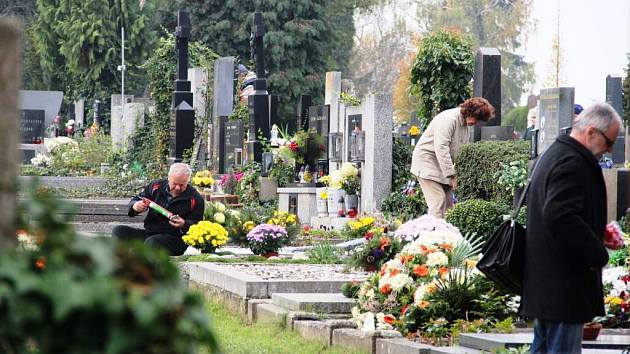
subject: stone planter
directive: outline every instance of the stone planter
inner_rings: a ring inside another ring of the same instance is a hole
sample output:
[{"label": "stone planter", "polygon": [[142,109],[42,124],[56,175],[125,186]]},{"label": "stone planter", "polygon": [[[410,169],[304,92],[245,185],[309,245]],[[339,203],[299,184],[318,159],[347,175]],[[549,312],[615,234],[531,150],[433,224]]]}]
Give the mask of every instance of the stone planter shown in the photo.
[{"label": "stone planter", "polygon": [[328,188],[328,215],[331,217],[335,217],[339,216],[339,210],[345,210],[343,200],[345,195],[345,191],[341,189]]}]

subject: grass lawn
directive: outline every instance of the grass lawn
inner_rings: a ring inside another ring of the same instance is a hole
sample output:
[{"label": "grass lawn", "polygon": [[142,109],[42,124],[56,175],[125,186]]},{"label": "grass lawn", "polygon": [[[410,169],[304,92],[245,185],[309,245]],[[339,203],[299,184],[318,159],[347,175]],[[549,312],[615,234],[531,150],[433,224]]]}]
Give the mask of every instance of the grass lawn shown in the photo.
[{"label": "grass lawn", "polygon": [[[286,330],[278,325],[262,324],[247,325],[236,315],[225,308],[220,303],[213,301],[209,301],[207,307],[212,319],[212,326],[219,343],[222,354],[297,354],[323,353],[332,354],[364,354],[360,351],[352,351],[339,347],[326,347],[322,344],[302,338],[297,332]],[[199,354],[209,354],[210,350],[201,350]]]}]

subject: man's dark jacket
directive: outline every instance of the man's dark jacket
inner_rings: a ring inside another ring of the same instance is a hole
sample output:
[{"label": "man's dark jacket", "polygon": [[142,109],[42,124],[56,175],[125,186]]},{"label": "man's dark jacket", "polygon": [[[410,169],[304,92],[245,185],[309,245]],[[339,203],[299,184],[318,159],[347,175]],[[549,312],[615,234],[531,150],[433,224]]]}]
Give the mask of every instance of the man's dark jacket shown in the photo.
[{"label": "man's dark jacket", "polygon": [[521,311],[524,316],[551,321],[575,323],[590,322],[594,316],[604,315],[603,293],[601,270],[607,263],[608,255],[603,243],[606,220],[606,192],[602,172],[594,155],[579,142],[568,136],[560,136],[540,158],[533,174],[527,200],[526,258]]},{"label": "man's dark jacket", "polygon": [[180,229],[175,228],[170,225],[167,218],[151,209],[148,210],[148,214],[144,220],[144,228],[152,234],[170,234],[179,237],[186,233],[190,226],[202,220],[205,206],[204,200],[198,192],[189,184],[187,188],[180,196],[173,198],[168,194],[168,181],[167,179],[150,182],[138,196],[132,198],[129,204],[129,208],[128,215],[133,217],[139,214],[132,207],[135,202],[139,201],[143,197],[151,200],[175,214],[180,216],[186,221],[185,226]]}]

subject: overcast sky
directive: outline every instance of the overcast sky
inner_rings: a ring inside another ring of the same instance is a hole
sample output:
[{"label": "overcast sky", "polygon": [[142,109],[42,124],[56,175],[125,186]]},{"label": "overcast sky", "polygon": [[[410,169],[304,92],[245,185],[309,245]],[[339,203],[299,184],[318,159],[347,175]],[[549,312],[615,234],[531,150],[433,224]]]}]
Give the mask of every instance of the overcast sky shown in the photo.
[{"label": "overcast sky", "polygon": [[532,17],[536,22],[535,28],[530,30],[528,40],[524,49],[525,60],[536,64],[537,83],[535,87],[535,93],[543,86],[550,69],[551,45],[553,36],[556,32],[557,9],[560,4],[560,31],[562,51],[564,58],[563,76],[567,86],[575,86],[575,102],[587,106],[592,102],[605,100],[605,79],[608,74],[617,74],[625,77],[624,69],[629,65],[627,55],[630,51],[630,0],[534,0],[534,7],[532,11]]}]

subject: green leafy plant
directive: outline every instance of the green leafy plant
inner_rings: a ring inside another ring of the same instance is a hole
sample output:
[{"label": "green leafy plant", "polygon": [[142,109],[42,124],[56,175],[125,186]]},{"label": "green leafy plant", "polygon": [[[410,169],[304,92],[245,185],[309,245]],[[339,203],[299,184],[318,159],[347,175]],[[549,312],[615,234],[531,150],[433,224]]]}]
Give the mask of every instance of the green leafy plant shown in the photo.
[{"label": "green leafy plant", "polygon": [[271,169],[270,174],[269,172],[270,177],[275,178],[278,184],[278,187],[284,187],[288,184],[294,181],[295,166],[289,163],[288,163],[281,159],[276,159]]},{"label": "green leafy plant", "polygon": [[444,110],[454,108],[470,97],[471,93],[470,81],[472,77],[474,66],[474,58],[471,39],[469,36],[450,30],[438,30],[423,37],[418,44],[419,50],[411,70],[411,93],[419,98],[420,102],[418,109],[419,116],[424,120],[423,128],[427,126],[433,116]]},{"label": "green leafy plant", "polygon": [[526,159],[520,160],[512,161],[508,163],[504,163],[502,171],[495,173],[495,178],[497,178],[497,183],[502,186],[514,196],[515,192],[518,188],[524,188],[527,183],[528,176],[527,163]]},{"label": "green leafy plant", "polygon": [[336,264],[341,262],[340,258],[341,250],[335,246],[329,243],[321,243],[312,247],[307,253],[307,255],[312,262],[318,264]]},{"label": "green leafy plant", "polygon": [[411,162],[414,146],[410,145],[400,138],[393,138],[392,157],[393,164],[392,175],[392,191],[400,191],[404,189],[408,181],[417,179],[410,173]]},{"label": "green leafy plant", "polygon": [[503,215],[510,214],[510,207],[500,202],[472,199],[457,203],[453,208],[447,211],[445,220],[459,229],[462,234],[471,234],[475,233],[485,241],[503,221]]},{"label": "green leafy plant", "polygon": [[299,164],[306,164],[312,167],[315,166],[316,162],[323,154],[325,147],[323,144],[323,138],[313,129],[306,131],[300,130],[292,137],[288,139],[286,145],[282,147],[280,153],[286,156],[289,156]]},{"label": "green leafy plant", "polygon": [[474,199],[495,200],[511,205],[513,200],[511,192],[506,190],[504,186],[498,184],[496,174],[501,172],[504,164],[514,161],[522,161],[528,159],[529,142],[523,141],[483,141],[472,144],[468,144],[462,147],[456,159],[455,163],[457,174],[457,195],[459,201]]},{"label": "green leafy plant", "polygon": [[609,264],[614,267],[619,266],[627,266],[630,255],[627,246],[624,246],[624,247],[618,250],[613,251],[610,255],[609,260]]},{"label": "green leafy plant", "polygon": [[401,192],[395,191],[391,193],[382,201],[380,210],[386,216],[399,218],[403,222],[419,217],[427,213],[428,207],[421,190],[418,188],[407,192]]},{"label": "green leafy plant", "polygon": [[361,283],[356,281],[350,281],[352,282],[347,282],[342,285],[341,290],[342,294],[346,297],[356,299],[358,298],[358,294],[361,287]]},{"label": "green leafy plant", "polygon": [[155,353],[159,352],[182,353],[193,351],[200,345],[209,345],[212,350],[217,349],[201,295],[190,293],[166,253],[139,243],[118,243],[110,238],[90,238],[78,237],[66,216],[73,208],[33,185],[26,200],[19,207],[19,227],[39,241],[39,246],[36,250],[20,251],[5,249],[0,252],[0,325],[1,351],[8,353]]},{"label": "green leafy plant", "polygon": [[228,117],[229,122],[230,121],[235,121],[240,119],[243,123],[243,126],[248,126],[249,122],[249,110],[246,104],[241,103],[243,102],[238,101],[232,112]]},{"label": "green leafy plant", "polygon": [[361,105],[361,100],[357,97],[348,92],[342,91],[339,98],[340,102],[350,106],[357,106]]},{"label": "green leafy plant", "polygon": [[528,110],[527,106],[521,106],[515,108],[505,115],[501,120],[501,126],[513,126],[515,131],[525,131],[527,127],[527,118]]}]

